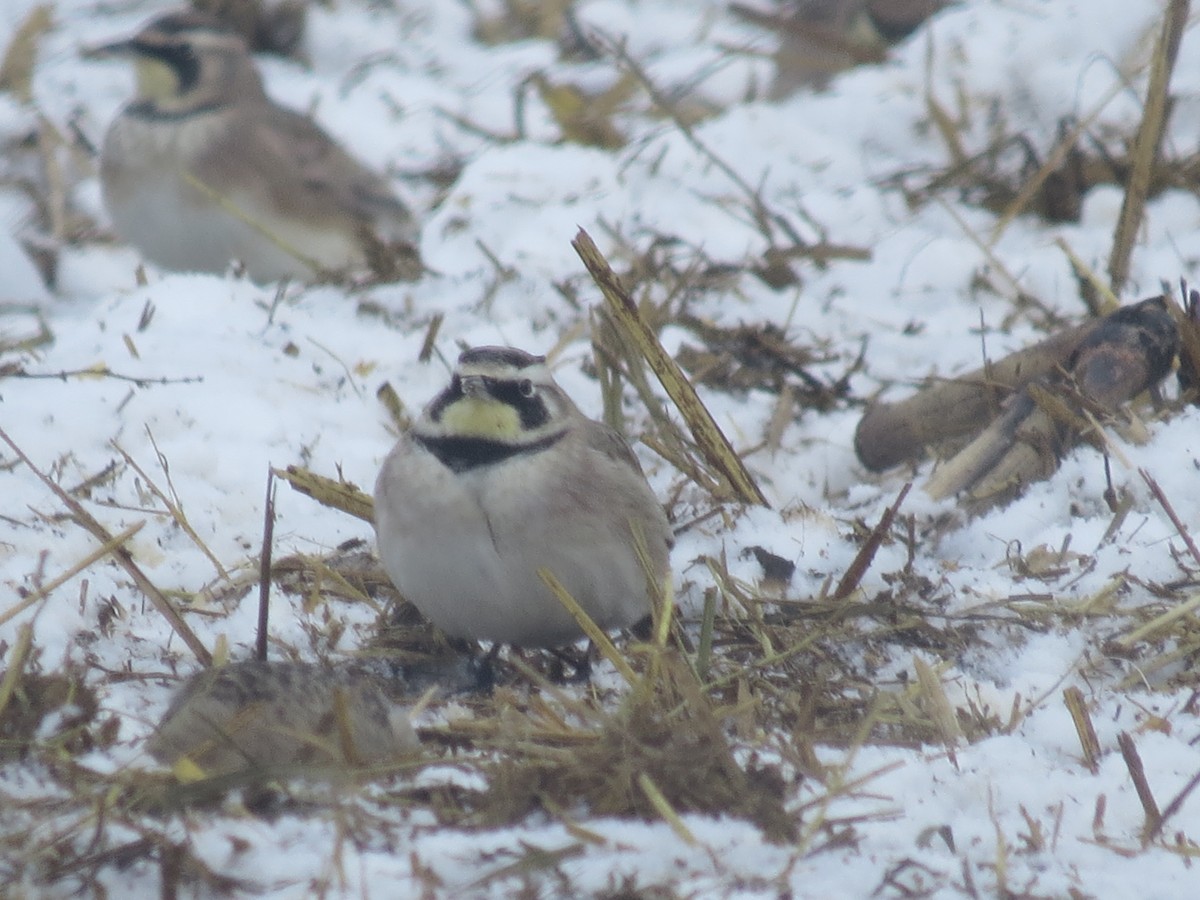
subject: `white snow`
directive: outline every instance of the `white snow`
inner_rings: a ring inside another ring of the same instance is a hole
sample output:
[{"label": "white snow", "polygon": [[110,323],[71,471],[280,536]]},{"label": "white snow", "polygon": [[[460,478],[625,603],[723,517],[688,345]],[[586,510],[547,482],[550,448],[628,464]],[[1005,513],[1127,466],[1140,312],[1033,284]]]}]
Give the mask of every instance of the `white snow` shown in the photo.
[{"label": "white snow", "polygon": [[[745,191],[641,99],[616,120],[631,141],[616,152],[557,142],[558,127],[531,87],[524,90],[524,138],[502,145],[456,125],[447,112],[499,135],[516,136],[518,83],[537,70],[564,81],[574,72],[545,40],[486,47],[472,39],[469,4],[345,0],[310,11],[310,67],[263,59],[269,91],[282,102],[310,110],[358,156],[377,169],[409,174],[453,155],[467,164],[441,203],[420,179],[394,179],[422,221],[422,252],[434,275],[359,292],[291,285],[277,304],[274,286],[148,269],[139,287],[135,251],[100,241],[63,246],[56,292],[45,290],[19,244],[33,206],[17,186],[0,185],[0,342],[34,335],[43,317],[54,340],[0,357],[0,426],[44,473],[68,488],[119,462],[118,474],[83,502],[113,534],[142,521],[130,549],[155,584],[194,593],[219,578],[212,560],[171,519],[123,453],[179,503],[203,544],[226,567],[251,564],[260,544],[267,468],[298,464],[369,488],[393,438],[375,389],[388,380],[413,413],[440,388],[460,345],[504,343],[543,353],[572,332],[557,364],[561,383],[589,415],[600,415],[600,387],[580,367],[590,358],[586,311],[571,307],[554,284],[570,280],[584,304],[600,301],[569,241],[582,225],[621,268],[619,236],[637,249],[664,233],[682,267],[698,249],[717,261],[743,263],[768,247],[747,213]],[[1140,673],[1137,656],[1105,659],[1113,619],[1049,616],[1042,632],[997,625],[986,643],[940,661],[951,702],[985,704],[1005,723],[1017,699],[1019,724],[948,753],[939,747],[818,748],[825,764],[847,765],[846,780],[882,772],[824,811],[831,818],[859,816],[851,843],[811,854],[771,843],[747,822],[685,815],[693,846],[662,823],[586,818],[598,840],[584,843],[560,822],[536,817],[509,829],[439,829],[425,813],[398,811],[369,835],[347,836],[335,811],[353,795],[325,798],[330,814],[259,819],[228,808],[180,813],[156,824],[222,875],[247,880],[262,897],[514,896],[523,876],[497,874],[529,849],[564,850],[565,882],[528,876],[540,897],[663,888],[677,896],[800,897],[996,894],[1177,897],[1195,893],[1200,795],[1192,795],[1168,822],[1161,841],[1141,846],[1142,811],[1116,738],[1132,732],[1160,807],[1200,771],[1200,720],[1190,692],[1164,683],[1196,663],[1194,653],[1173,670]],[[697,126],[695,135],[804,237],[870,249],[869,261],[796,262],[803,284],[775,291],[747,273],[731,289],[694,296],[689,310],[722,325],[775,322],[800,343],[822,340],[835,358],[816,369],[836,378],[868,343],[866,370],[852,379],[853,396],[898,399],[926,375],[962,373],[1037,338],[1036,321],[978,282],[1007,283],[965,228],[987,241],[998,218],[951,192],[912,210],[888,179],[900,171],[946,166],[947,150],[928,117],[927,92],[963,124],[963,141],[978,152],[999,128],[1025,135],[1044,159],[1063,120],[1095,117],[1090,134],[1134,133],[1161,5],[1113,0],[968,0],[944,12],[880,64],[841,74],[827,90],[772,103],[753,99],[770,77],[768,61],[748,54],[722,63],[728,46],[770,51],[773,39],[733,19],[719,0],[579,0],[579,20],[606,31],[668,88],[687,84],[726,110]],[[1152,585],[1195,579],[1196,563],[1136,470],[1150,472],[1193,532],[1200,531],[1200,412],[1192,408],[1136,444],[1114,437],[1129,465],[1112,459],[1114,483],[1135,495],[1132,511],[1111,541],[1102,457],[1086,447],[1016,501],[918,544],[915,572],[939,585],[946,615],[1037,594],[1056,607],[1085,603],[1125,571],[1133,576],[1111,601],[1123,610],[1161,606]],[[695,617],[714,575],[696,558],[725,556],[732,576],[754,583],[762,570],[741,551],[757,544],[798,564],[786,596],[802,602],[842,575],[857,553],[850,522],[876,523],[910,473],[867,474],[851,449],[859,406],[806,412],[784,430],[781,449],[747,457],[774,508],[749,510],[726,528],[719,516],[682,535],[672,559],[683,615]],[[172,681],[106,679],[103,670],[190,674],[195,661],[120,568],[103,559],[0,627],[0,665],[28,622],[42,671],[86,666],[105,714],[121,718],[118,745],[79,760],[98,772],[146,763],[139,746],[167,706]],[[34,78],[35,108],[64,132],[73,118],[95,145],[132,84],[123,67],[80,59],[81,46],[128,32],[164,6],[56,0]],[[92,552],[97,541],[67,519],[52,492],[0,445],[0,614]],[[1029,215],[1011,221],[989,250],[1018,285],[1064,319],[1086,314],[1059,236],[1087,263],[1103,273],[1122,194],[1102,186],[1088,194],[1081,222],[1054,226]],[[1138,300],[1195,273],[1200,254],[1200,201],[1195,190],[1172,190],[1150,201],[1123,300]],[[281,486],[275,554],[327,551],[371,530]],[[311,621],[333,614],[350,624],[332,653],[353,651],[374,613],[345,604],[306,612],[300,598],[277,595],[272,623],[277,640],[316,656]],[[744,449],[762,440],[776,398],[700,389],[720,426]],[[1165,145],[1179,155],[1194,151],[1200,128],[1195,21],[1179,54],[1178,100]],[[227,637],[234,657],[249,654],[256,613],[252,599],[188,619],[208,647]],[[1063,540],[1096,562],[1046,582],[1021,579],[1010,558]],[[1073,684],[1085,693],[1103,750],[1098,772],[1088,771],[1061,692]],[[12,760],[0,767],[0,795],[27,800],[60,792],[40,768]],[[157,892],[160,870],[144,861],[101,870],[109,896],[146,896]],[[906,564],[906,547],[885,544],[862,584],[869,597]],[[0,141],[25,133],[33,112],[0,94]],[[643,445],[637,451],[662,498],[678,475]],[[955,509],[913,492],[903,509],[922,524]],[[3,834],[29,825],[0,812],[0,871],[24,871]],[[72,189],[75,203],[104,221],[93,173]],[[2,46],[35,0],[9,0],[0,16]],[[897,654],[879,674],[884,692],[912,670],[912,654]],[[428,322],[445,315],[433,360],[417,361]],[[16,887],[41,897],[73,894],[71,880]],[[824,793],[806,780],[787,801],[793,808]],[[451,769],[421,776],[437,784],[475,780]],[[101,634],[97,617],[106,603],[120,611]],[[111,824],[108,846],[139,837]],[[518,274],[500,282],[488,252]],[[635,434],[645,414],[629,394]],[[668,349],[694,337],[667,330]],[[8,365],[48,378],[6,377]],[[67,823],[47,817],[42,836]],[[764,753],[787,736],[763,736]]]}]

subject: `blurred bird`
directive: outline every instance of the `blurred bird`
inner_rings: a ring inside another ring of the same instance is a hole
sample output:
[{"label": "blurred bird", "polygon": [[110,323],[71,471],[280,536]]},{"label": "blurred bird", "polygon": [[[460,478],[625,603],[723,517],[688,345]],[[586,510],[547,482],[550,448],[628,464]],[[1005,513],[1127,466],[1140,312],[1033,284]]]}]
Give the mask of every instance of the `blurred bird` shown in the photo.
[{"label": "blurred bird", "polygon": [[154,263],[172,270],[224,273],[232,260],[240,260],[252,280],[268,281],[286,277],[309,280],[370,266],[381,275],[388,248],[399,244],[414,261],[417,232],[411,215],[385,181],[352,158],[309,118],[272,103],[243,40],[206,14],[175,12],[157,18],[131,38],[92,49],[89,56],[132,56],[137,72],[137,94],[110,126],[102,149],[101,178],[104,200],[118,234]]},{"label": "blurred bird", "polygon": [[251,51],[273,53],[285,57],[302,58],[304,36],[307,24],[308,0],[191,0],[191,6],[199,11],[213,16],[242,37]]},{"label": "blurred bird", "polygon": [[735,2],[729,7],[739,17],[778,33],[781,42],[775,55],[777,70],[771,93],[774,98],[784,97],[802,86],[824,87],[836,73],[860,64],[882,62],[889,46],[900,43],[932,16],[956,0],[778,0],[774,12]]},{"label": "blurred bird", "polygon": [[509,347],[476,347],[461,354],[450,384],[431,402],[385,460],[375,487],[375,528],[383,565],[401,594],[449,636],[531,647],[559,647],[584,637],[580,625],[539,577],[538,569],[549,570],[602,630],[629,627],[650,615],[652,599],[668,589],[672,534],[666,517],[625,440],[609,427],[585,417],[552,378],[543,358]]},{"label": "blurred bird", "polygon": [[197,673],[180,688],[147,748],[158,761],[173,765],[185,756],[209,776],[245,769],[299,765],[361,765],[386,761],[417,749],[419,744],[406,712],[387,697],[384,682],[360,671],[329,669],[311,663],[242,661]]}]

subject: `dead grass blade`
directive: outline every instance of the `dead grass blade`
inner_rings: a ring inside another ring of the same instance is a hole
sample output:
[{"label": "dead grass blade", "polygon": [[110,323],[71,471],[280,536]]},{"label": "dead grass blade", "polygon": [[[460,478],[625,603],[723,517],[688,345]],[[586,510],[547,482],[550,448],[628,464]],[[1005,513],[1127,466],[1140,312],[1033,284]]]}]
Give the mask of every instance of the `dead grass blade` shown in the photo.
[{"label": "dead grass blade", "polygon": [[229,574],[221,562],[193,528],[184,511],[177,492],[171,479],[169,463],[159,448],[153,435],[147,426],[147,433],[167,482],[170,494],[162,490],[134,458],[115,442],[109,444],[142,479],[148,488],[163,504],[170,515],[181,529],[211,562],[221,579],[229,580]]},{"label": "dead grass blade", "polygon": [[266,661],[268,653],[269,610],[273,540],[273,535],[276,517],[275,512],[275,504],[276,494],[273,471],[269,469],[266,490],[262,544],[260,554],[259,581],[259,602],[255,649],[255,660]]},{"label": "dead grass blade", "polygon": [[427,327],[422,344],[418,354],[418,362],[427,363],[432,357],[436,344],[436,340],[444,320],[445,313],[439,311],[433,315]]},{"label": "dead grass blade", "polygon": [[695,836],[686,825],[665,796],[644,771],[637,775],[638,784],[651,804],[678,837],[690,846],[694,846],[698,843]]},{"label": "dead grass blade", "polygon": [[53,27],[53,5],[43,4],[33,8],[19,25],[4,52],[3,59],[0,63],[0,91],[10,92],[21,103],[32,102],[32,78],[39,44],[43,35]]},{"label": "dead grass blade", "polygon": [[1116,639],[1116,646],[1123,648],[1131,648],[1151,635],[1164,630],[1179,620],[1191,615],[1200,607],[1200,594],[1196,594],[1186,601],[1182,603],[1172,605],[1167,611],[1145,623],[1129,633]]},{"label": "dead grass blade", "polygon": [[1128,275],[1134,240],[1143,218],[1151,176],[1165,130],[1168,112],[1168,89],[1189,11],[1189,0],[1169,0],[1160,35],[1153,52],[1147,95],[1132,154],[1132,165],[1119,219],[1115,232],[1109,262],[1110,285],[1114,294],[1120,294]]},{"label": "dead grass blade", "polygon": [[336,509],[369,523],[374,523],[373,498],[350,482],[340,481],[316,474],[303,467],[289,466],[285,469],[271,468],[273,475],[285,481],[297,491],[310,497],[325,506]]},{"label": "dead grass blade", "polygon": [[809,804],[814,812],[812,818],[806,822],[797,842],[799,849],[803,852],[810,852],[814,840],[828,819],[831,805],[837,799],[851,796],[859,787],[904,765],[901,761],[889,763],[856,779],[846,780],[859,751],[866,743],[873,728],[879,720],[879,701],[877,697],[857,725],[841,764],[830,773],[825,784],[825,792]]},{"label": "dead grass blade", "polygon": [[954,761],[954,750],[964,742],[964,735],[937,671],[917,655],[912,660],[918,686],[925,710]]},{"label": "dead grass blade", "polygon": [[1060,236],[1055,239],[1055,244],[1062,250],[1081,285],[1080,294],[1093,318],[1103,317],[1116,311],[1120,306],[1120,301],[1106,282],[1074,252],[1064,237]]},{"label": "dead grass blade", "polygon": [[[33,314],[37,320],[37,331],[31,334],[15,335],[7,331],[0,335],[0,356],[10,353],[26,353],[51,344],[54,340],[54,335],[46,321],[44,312],[33,308],[20,310]],[[0,366],[0,373],[7,377],[9,372],[14,367],[11,363]]]},{"label": "dead grass blade", "polygon": [[1077,687],[1071,686],[1063,690],[1064,701],[1072,718],[1082,749],[1085,763],[1093,774],[1097,773],[1099,768],[1100,745],[1082,693]]},{"label": "dead grass blade", "polygon": [[715,166],[744,194],[749,208],[761,233],[774,246],[774,230],[772,223],[779,224],[781,218],[767,208],[760,191],[755,189],[727,162],[716,154],[702,142],[691,126],[680,114],[676,104],[671,102],[657,86],[638,62],[632,58],[623,45],[615,41],[605,39],[600,42],[604,49],[612,54],[621,66],[641,84],[656,107],[666,115],[696,152]]},{"label": "dead grass blade", "polygon": [[560,581],[555,577],[551,571],[543,567],[538,569],[537,574],[559,601],[577,621],[588,638],[594,642],[600,651],[614,666],[630,686],[635,685],[637,678],[636,674],[616,648],[606,633],[599,627]]},{"label": "dead grass blade", "polygon": [[[1022,288],[1018,279],[995,251],[996,238],[986,241],[974,230],[955,206],[940,196],[935,196],[934,200],[955,222],[959,226],[963,233],[976,247],[988,262],[988,266],[1004,281],[1004,296],[1015,306],[1026,304],[1036,307],[1048,322],[1057,322],[1059,318],[1058,314],[1047,306],[1039,299]],[[996,287],[998,294],[1001,289]]]},{"label": "dead grass blade", "polygon": [[114,538],[103,525],[90,514],[83,506],[38,468],[1,427],[0,436],[21,460],[68,508],[76,522],[104,544],[113,546],[111,552],[113,557],[127,572],[137,586],[146,596],[193,653],[201,664],[208,668],[212,662],[212,655],[183,619],[172,603],[150,580],[135,562],[131,552],[122,544],[114,544]]},{"label": "dead grass blade", "polygon": [[145,526],[145,521],[139,521],[122,532],[73,565],[63,573],[25,597],[17,604],[0,614],[0,626],[45,598],[59,587],[103,557],[113,552],[141,530]]},{"label": "dead grass blade", "polygon": [[655,646],[661,649],[666,646],[674,616],[674,597],[670,574],[661,582],[655,571],[641,523],[632,520],[628,522],[632,536],[635,553],[646,580],[651,606],[653,629],[652,635]]},{"label": "dead grass blade", "polygon": [[932,92],[931,87],[927,82],[924,100],[929,118],[944,143],[949,154],[952,168],[963,167],[969,160],[969,154],[963,145],[959,132],[959,124],[951,114]]},{"label": "dead grass blade", "polygon": [[1082,135],[1112,98],[1125,86],[1119,81],[1095,108],[1090,116],[1077,122],[1074,127],[1060,137],[1058,142],[1034,175],[1024,183],[1021,189],[994,225],[990,236],[989,245],[993,247],[1014,219],[1024,211],[1051,175],[1058,171]]},{"label": "dead grass blade", "polygon": [[384,381],[376,391],[376,397],[384,407],[392,424],[399,433],[406,430],[411,426],[411,418],[407,413],[403,402],[390,382]]},{"label": "dead grass blade", "polygon": [[15,690],[21,678],[32,644],[32,638],[33,630],[31,624],[23,623],[19,628],[15,644],[9,649],[6,655],[6,668],[0,682],[0,721],[4,720],[4,713]]},{"label": "dead grass blade", "polygon": [[282,251],[307,267],[321,279],[325,279],[337,273],[330,273],[312,258],[266,225],[253,217],[225,194],[212,187],[186,169],[182,174],[186,182],[193,188],[203,194],[223,211],[260,234]]},{"label": "dead grass blade", "polygon": [[468,885],[472,889],[485,888],[496,882],[517,877],[524,878],[528,884],[531,876],[536,873],[553,872],[563,879],[564,875],[560,868],[563,863],[584,854],[587,848],[583,842],[573,842],[557,848],[547,849],[521,841],[521,854],[512,862],[488,872]]},{"label": "dead grass blade", "polygon": [[636,345],[685,420],[707,463],[722,476],[736,497],[743,502],[770,507],[766,499],[738,455],[715,422],[686,376],[662,346],[604,257],[585,230],[581,229],[571,243],[605,298],[614,320]]}]

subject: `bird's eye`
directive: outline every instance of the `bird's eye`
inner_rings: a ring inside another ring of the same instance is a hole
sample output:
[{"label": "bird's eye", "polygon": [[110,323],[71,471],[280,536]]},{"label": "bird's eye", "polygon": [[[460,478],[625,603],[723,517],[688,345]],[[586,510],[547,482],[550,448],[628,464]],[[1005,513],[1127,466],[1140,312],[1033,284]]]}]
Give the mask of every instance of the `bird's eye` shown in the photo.
[{"label": "bird's eye", "polygon": [[533,396],[535,392],[534,386],[532,380],[526,379],[519,382],[518,387],[519,393],[524,397],[529,398]]}]

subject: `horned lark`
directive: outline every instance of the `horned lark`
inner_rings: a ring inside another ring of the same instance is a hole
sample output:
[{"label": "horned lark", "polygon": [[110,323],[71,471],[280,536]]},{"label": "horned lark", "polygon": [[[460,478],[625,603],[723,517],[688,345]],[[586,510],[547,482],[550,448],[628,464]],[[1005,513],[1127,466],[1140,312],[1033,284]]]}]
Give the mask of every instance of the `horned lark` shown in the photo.
[{"label": "horned lark", "polygon": [[418,742],[406,712],[387,698],[385,682],[359,670],[332,670],[306,663],[243,661],[199,673],[182,686],[147,748],[156,759],[172,764],[185,755],[209,775],[249,768],[298,764],[364,764],[383,761],[416,750]]},{"label": "horned lark", "polygon": [[776,98],[785,97],[801,86],[824,87],[837,73],[861,64],[882,61],[889,45],[899,44],[932,16],[951,4],[954,0],[779,0],[775,13],[734,2],[730,8],[738,17],[776,32],[781,40],[775,55],[777,70],[770,94]]},{"label": "horned lark", "polygon": [[652,594],[667,587],[672,530],[627,443],[609,427],[585,417],[552,379],[544,359],[513,348],[479,347],[462,353],[450,383],[427,407],[386,458],[375,487],[375,527],[382,564],[400,592],[430,620],[451,636],[533,647],[558,647],[583,637],[581,627],[539,577],[539,568],[550,571],[602,629],[629,627],[649,615]]},{"label": "horned lark", "polygon": [[110,126],[102,149],[101,176],[104,200],[118,234],[156,264],[172,270],[224,272],[232,260],[241,260],[250,278],[261,282],[287,277],[309,280],[323,272],[362,268],[380,245],[416,242],[416,230],[411,216],[384,180],[353,159],[310,119],[273,103],[265,93],[260,76],[243,40],[208,15],[179,11],[157,18],[131,38],[91,50],[93,56],[127,55],[136,62],[137,94]]}]

